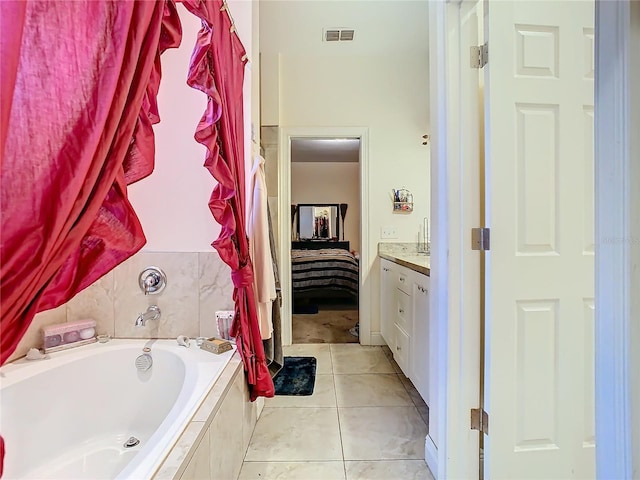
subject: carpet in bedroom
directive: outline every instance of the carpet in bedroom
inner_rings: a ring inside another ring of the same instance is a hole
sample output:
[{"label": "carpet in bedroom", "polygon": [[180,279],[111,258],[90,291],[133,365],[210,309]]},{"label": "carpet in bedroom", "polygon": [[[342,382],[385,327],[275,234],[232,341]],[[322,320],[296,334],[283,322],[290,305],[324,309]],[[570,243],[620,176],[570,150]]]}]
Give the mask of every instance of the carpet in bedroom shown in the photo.
[{"label": "carpet in bedroom", "polygon": [[316,314],[292,314],[293,332],[293,343],[359,343],[358,337],[352,335],[348,332],[358,321],[359,317],[359,313],[357,309],[342,310],[321,310]]}]

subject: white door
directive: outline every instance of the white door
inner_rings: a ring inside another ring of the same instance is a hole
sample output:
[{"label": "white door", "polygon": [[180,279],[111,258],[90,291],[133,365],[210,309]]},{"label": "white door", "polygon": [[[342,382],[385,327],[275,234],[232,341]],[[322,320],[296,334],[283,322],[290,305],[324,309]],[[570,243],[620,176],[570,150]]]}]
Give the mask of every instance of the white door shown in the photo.
[{"label": "white door", "polygon": [[594,359],[593,355],[594,305],[593,175],[594,3],[585,1],[490,1],[485,19],[485,32],[489,47],[489,62],[485,68],[486,94],[486,207],[488,225],[491,229],[491,250],[487,256],[487,324],[485,409],[489,412],[489,433],[485,440],[485,479],[594,479]]}]

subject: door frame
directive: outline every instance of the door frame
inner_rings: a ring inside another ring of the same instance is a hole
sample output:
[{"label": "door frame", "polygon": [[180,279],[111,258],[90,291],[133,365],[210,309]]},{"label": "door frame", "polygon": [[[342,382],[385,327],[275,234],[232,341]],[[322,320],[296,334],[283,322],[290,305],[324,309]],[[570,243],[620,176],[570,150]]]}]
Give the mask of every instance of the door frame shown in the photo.
[{"label": "door frame", "polygon": [[[596,244],[595,377],[596,441],[596,478],[631,478],[640,472],[640,426],[638,421],[640,394],[639,377],[634,380],[631,365],[640,361],[640,357],[630,346],[640,342],[640,304],[631,292],[637,292],[640,287],[640,272],[631,268],[633,263],[639,261],[640,223],[639,215],[640,186],[632,184],[640,175],[640,141],[636,138],[640,126],[640,102],[636,87],[640,81],[640,60],[632,55],[632,46],[640,37],[640,5],[630,0],[621,0],[614,2],[596,1],[595,90],[595,185],[596,191],[595,214]],[[635,24],[630,23],[631,9],[635,9]],[[632,98],[632,85],[637,91]]]},{"label": "door frame", "polygon": [[[638,38],[640,25],[630,23],[632,0],[621,0],[614,2],[595,1],[596,48],[595,57],[595,210],[596,268],[595,359],[596,458],[597,478],[631,478],[633,468],[640,469],[640,422],[631,423],[639,417],[640,379],[632,377],[629,345],[640,342],[640,327],[632,325],[632,318],[640,318],[640,301],[633,302],[629,293],[640,289],[640,272],[632,273],[631,262],[638,259],[639,220],[640,194],[632,195],[630,179],[639,172],[640,141],[631,137],[631,127],[640,128],[640,102],[636,96],[632,105],[630,87],[640,83],[640,65],[630,66],[632,38]],[[477,466],[469,460],[477,457],[477,447],[471,438],[467,413],[463,411],[466,387],[473,384],[479,365],[464,354],[470,345],[480,341],[466,326],[460,308],[464,299],[461,280],[475,274],[452,251],[469,247],[462,225],[460,206],[462,176],[455,166],[461,139],[456,134],[459,99],[453,86],[458,75],[461,61],[469,61],[454,54],[461,33],[455,17],[460,3],[437,0],[430,3],[430,80],[432,140],[431,173],[431,199],[432,233],[430,318],[436,319],[439,350],[439,411],[430,413],[438,415],[440,425],[435,478],[478,478]],[[640,354],[635,354],[635,364],[639,363]]]},{"label": "door frame", "polygon": [[291,139],[303,137],[324,138],[360,138],[359,160],[360,190],[360,217],[359,302],[359,322],[360,344],[371,345],[371,328],[370,317],[371,303],[370,282],[365,281],[371,268],[369,221],[369,131],[367,127],[357,127],[333,126],[331,127],[281,127],[279,138],[278,173],[278,206],[279,250],[282,302],[281,316],[282,334],[282,345],[292,345],[292,315],[291,248],[292,229],[290,216],[291,196]]},{"label": "door frame", "polygon": [[[438,416],[439,427],[436,453],[427,442],[426,460],[435,478],[479,478],[479,435],[470,430],[470,408],[478,408],[480,359],[477,353],[480,340],[478,327],[481,305],[476,297],[464,295],[468,281],[478,282],[477,266],[463,263],[461,253],[471,245],[470,232],[465,232],[464,193],[469,186],[464,181],[473,181],[463,172],[465,136],[459,135],[462,103],[460,96],[460,62],[469,62],[469,56],[462,53],[460,23],[461,2],[437,1],[430,3],[430,81],[432,145],[431,150],[431,208],[432,226],[431,249],[431,297],[429,318],[435,319],[438,350],[438,393],[437,411],[429,414]],[[466,3],[475,3],[482,0],[466,0]]]}]

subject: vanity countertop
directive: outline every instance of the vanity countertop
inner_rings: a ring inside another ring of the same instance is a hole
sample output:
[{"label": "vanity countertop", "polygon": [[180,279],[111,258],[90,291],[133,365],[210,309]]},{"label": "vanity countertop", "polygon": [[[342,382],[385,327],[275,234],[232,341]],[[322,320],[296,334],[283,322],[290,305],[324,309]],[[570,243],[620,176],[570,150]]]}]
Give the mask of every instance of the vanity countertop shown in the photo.
[{"label": "vanity countertop", "polygon": [[423,253],[418,253],[417,249],[415,244],[407,243],[378,243],[378,253],[379,257],[393,262],[425,275],[430,276],[430,255]]}]

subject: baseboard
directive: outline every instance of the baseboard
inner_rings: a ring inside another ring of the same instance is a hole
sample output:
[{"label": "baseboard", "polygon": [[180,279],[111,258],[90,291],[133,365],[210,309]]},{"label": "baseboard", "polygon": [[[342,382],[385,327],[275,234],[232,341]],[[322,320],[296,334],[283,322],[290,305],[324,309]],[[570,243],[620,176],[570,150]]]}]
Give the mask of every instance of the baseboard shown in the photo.
[{"label": "baseboard", "polygon": [[431,472],[434,478],[438,478],[438,453],[437,448],[433,441],[429,435],[427,435],[425,441],[425,461]]},{"label": "baseboard", "polygon": [[387,345],[387,344],[382,336],[380,332],[375,332],[370,334],[371,345]]}]

